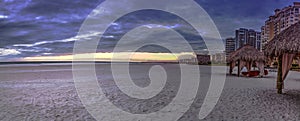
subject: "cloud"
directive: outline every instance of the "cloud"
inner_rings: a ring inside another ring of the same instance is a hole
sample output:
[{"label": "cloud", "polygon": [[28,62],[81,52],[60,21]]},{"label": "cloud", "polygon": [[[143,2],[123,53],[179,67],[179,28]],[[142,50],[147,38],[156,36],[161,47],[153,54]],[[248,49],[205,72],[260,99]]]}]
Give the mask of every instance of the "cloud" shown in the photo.
[{"label": "cloud", "polygon": [[8,49],[0,48],[0,56],[4,56],[17,55],[21,54],[22,53],[14,49]]},{"label": "cloud", "polygon": [[[89,39],[89,37],[98,36],[102,34],[98,32],[89,32],[91,33],[80,36],[77,36],[65,39],[50,41],[42,41],[31,44],[18,44],[12,45],[15,47],[32,47],[46,44],[61,43],[71,42],[85,40]],[[107,38],[113,38],[113,36],[107,36]]]},{"label": "cloud", "polygon": [[147,24],[149,25],[144,25],[142,26],[146,27],[150,29],[155,28],[161,28],[170,29],[174,29],[180,27],[180,25],[178,24],[173,25],[169,26],[160,25],[156,24]]},{"label": "cloud", "polygon": [[0,19],[5,19],[9,17],[5,15],[0,15]]}]

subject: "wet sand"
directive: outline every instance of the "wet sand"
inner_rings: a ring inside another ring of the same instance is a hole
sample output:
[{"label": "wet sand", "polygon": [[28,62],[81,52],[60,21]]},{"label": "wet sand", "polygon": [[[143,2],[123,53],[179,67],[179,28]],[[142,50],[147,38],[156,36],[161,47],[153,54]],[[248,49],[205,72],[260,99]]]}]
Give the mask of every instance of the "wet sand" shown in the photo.
[{"label": "wet sand", "polygon": [[[87,111],[81,102],[76,92],[75,85],[72,78],[72,66],[67,64],[62,64],[38,65],[34,64],[30,65],[0,65],[0,120],[41,120],[45,121],[49,120],[95,120]],[[219,101],[214,109],[204,120],[291,120],[300,120],[300,72],[290,72],[286,80],[284,94],[280,95],[276,94],[275,84],[276,73],[271,71],[269,75],[263,78],[252,78],[231,76],[227,76],[224,90]],[[118,96],[118,92],[114,92],[114,87],[110,85],[113,79],[109,73],[111,73],[108,64],[99,64],[96,69],[99,83],[107,85],[108,92]],[[144,76],[147,69],[153,65],[142,66],[134,65],[132,71],[137,85],[143,86],[147,86],[149,79]],[[196,120],[202,103],[202,98],[196,98],[190,109],[180,119],[181,121]],[[175,88],[170,88],[161,97],[157,97],[157,102],[154,104],[162,104],[142,111],[146,113],[160,109],[166,102],[176,94]],[[116,102],[125,105],[123,110],[133,111],[140,111],[141,106],[127,103],[125,99],[120,96]],[[202,79],[209,79],[209,66],[200,66]],[[176,81],[166,83],[172,87],[176,87]],[[164,64],[168,68],[177,68],[172,64]],[[86,70],[80,70],[84,72]]]}]

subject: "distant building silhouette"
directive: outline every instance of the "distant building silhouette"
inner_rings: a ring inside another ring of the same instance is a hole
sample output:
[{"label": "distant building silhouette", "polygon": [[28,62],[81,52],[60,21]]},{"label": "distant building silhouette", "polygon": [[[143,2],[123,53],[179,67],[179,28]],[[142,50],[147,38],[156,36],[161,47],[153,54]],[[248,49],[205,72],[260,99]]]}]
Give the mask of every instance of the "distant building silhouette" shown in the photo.
[{"label": "distant building silhouette", "polygon": [[194,64],[205,65],[210,64],[211,60],[209,55],[196,54],[196,56],[188,54],[186,55],[182,55],[178,57],[178,62],[181,64]]},{"label": "distant building silhouette", "polygon": [[236,29],[235,35],[235,39],[236,45],[235,50],[248,44],[249,45],[250,45],[259,50],[261,50],[261,32],[258,32],[254,30],[250,29],[241,28],[237,30]]},{"label": "distant building silhouette", "polygon": [[197,54],[196,57],[197,55],[197,60],[199,65],[206,65],[211,63],[211,60],[209,55],[205,55]]},{"label": "distant building silhouette", "polygon": [[197,64],[197,59],[194,55],[188,54],[184,55],[180,55],[178,58],[178,62],[181,64]]},{"label": "distant building silhouette", "polygon": [[212,63],[226,63],[226,54],[224,53],[217,53],[212,55],[211,54],[211,59]]},{"label": "distant building silhouette", "polygon": [[225,51],[227,58],[228,56],[231,52],[234,52],[236,48],[235,47],[236,45],[235,38],[228,38],[224,41],[226,41],[225,44],[226,48],[225,46]]}]

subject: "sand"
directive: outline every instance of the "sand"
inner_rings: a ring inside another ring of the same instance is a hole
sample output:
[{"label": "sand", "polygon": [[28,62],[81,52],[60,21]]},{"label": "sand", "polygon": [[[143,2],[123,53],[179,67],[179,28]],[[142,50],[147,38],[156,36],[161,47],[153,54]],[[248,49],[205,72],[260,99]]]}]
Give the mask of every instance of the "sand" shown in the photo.
[{"label": "sand", "polygon": [[[65,64],[51,64],[39,65],[34,64],[30,65],[0,65],[0,120],[11,120],[15,121],[26,120],[41,120],[45,121],[62,120],[95,120],[83,105],[78,97],[72,77],[72,70],[71,65]],[[276,72],[270,72],[269,75],[263,78],[252,78],[231,76],[227,76],[224,90],[219,101],[214,109],[204,120],[280,120],[287,121],[300,120],[300,72],[290,72],[286,80],[284,94],[280,95],[276,94],[275,84]],[[115,88],[112,84],[112,78],[110,74],[110,70],[108,64],[98,64],[97,71],[99,83],[107,86],[107,93],[113,94],[108,96],[126,110],[133,112],[137,112],[142,111],[146,113],[158,110],[164,106],[170,98],[175,97],[175,92],[172,87],[176,87],[175,82],[167,82],[167,85],[171,85],[169,89],[163,93],[161,97],[157,97],[155,102],[147,102],[136,105],[125,101],[130,101],[113,89]],[[200,108],[203,101],[199,93],[200,98],[196,98],[191,107],[179,120],[184,121],[197,121]],[[142,86],[147,86],[149,79],[142,75],[151,65],[143,66],[143,68],[139,65],[134,65],[132,72],[137,75],[132,77],[137,80],[136,84]],[[202,78],[208,78],[206,70],[210,70],[208,66],[200,66],[202,73]],[[163,65],[170,68],[176,68],[171,64]],[[142,107],[148,104],[148,108]],[[154,119],[152,120],[158,120],[159,116]]]}]

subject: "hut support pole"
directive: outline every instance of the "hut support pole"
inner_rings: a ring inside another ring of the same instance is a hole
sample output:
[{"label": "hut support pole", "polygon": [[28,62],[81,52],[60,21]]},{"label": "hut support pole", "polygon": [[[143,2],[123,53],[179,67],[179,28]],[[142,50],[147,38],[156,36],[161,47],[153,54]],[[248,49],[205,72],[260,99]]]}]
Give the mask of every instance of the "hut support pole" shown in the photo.
[{"label": "hut support pole", "polygon": [[239,59],[238,61],[238,77],[240,77],[240,73],[241,69],[240,64],[241,63]]},{"label": "hut support pole", "polygon": [[278,94],[282,94],[283,85],[282,72],[282,57],[284,56],[280,55],[278,58],[278,68],[277,83],[277,92]]},{"label": "hut support pole", "polygon": [[251,71],[252,63],[250,60],[248,63],[247,61],[247,67],[248,71]]},{"label": "hut support pole", "polygon": [[233,66],[233,62],[228,63],[231,65],[229,65],[230,67],[229,71],[230,75],[232,75],[233,69],[232,64]]}]

